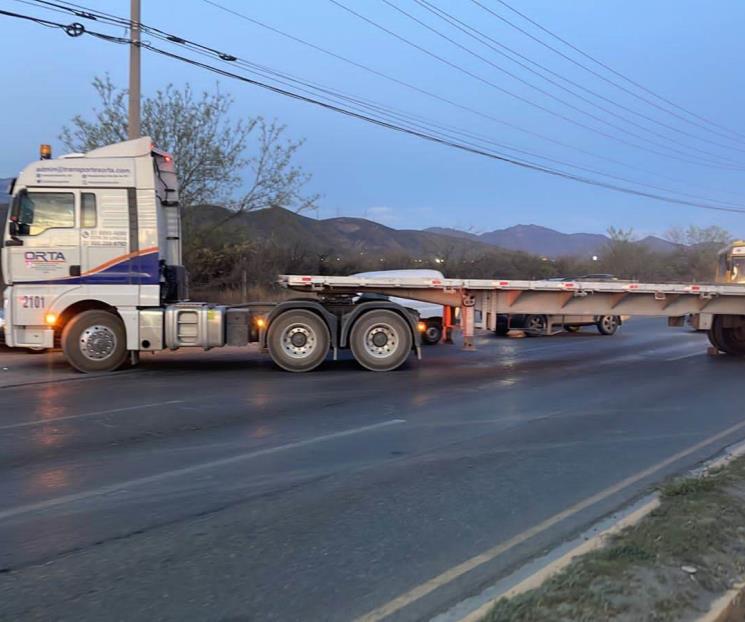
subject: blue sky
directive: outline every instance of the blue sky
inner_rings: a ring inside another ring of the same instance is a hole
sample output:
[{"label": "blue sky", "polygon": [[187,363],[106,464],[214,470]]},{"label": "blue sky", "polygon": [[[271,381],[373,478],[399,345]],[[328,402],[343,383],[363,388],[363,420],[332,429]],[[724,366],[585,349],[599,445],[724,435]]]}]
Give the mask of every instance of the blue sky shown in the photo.
[{"label": "blue sky", "polygon": [[[674,226],[718,224],[745,238],[745,216],[658,202],[559,179],[401,135],[223,78],[220,87],[235,97],[235,116],[260,115],[286,123],[289,136],[306,139],[298,160],[313,177],[310,190],[321,193],[318,216],[366,216],[397,227],[453,226],[479,232],[521,223],[535,223],[566,231],[604,232],[609,225],[632,227],[641,235],[662,232]],[[505,94],[391,38],[326,0],[219,0],[220,3],[390,75],[551,139],[625,163],[608,162],[543,140],[422,95],[294,43],[223,12],[200,0],[143,1],[143,22],[273,68],[548,157],[706,198],[745,206],[742,172],[680,162],[585,130]],[[704,3],[694,0],[571,0],[509,0],[512,5],[605,63],[669,99],[745,136],[745,75],[739,62],[745,55],[745,3],[735,0]],[[75,113],[85,113],[95,104],[90,79],[108,72],[116,83],[126,85],[128,49],[88,37],[68,38],[64,33],[0,17],[0,56],[3,60],[0,177],[11,176],[36,155],[39,142],[52,142],[60,153],[59,130]],[[429,14],[412,0],[390,0],[483,56],[573,104],[633,132],[645,139],[683,150],[699,162],[704,151],[745,164],[745,138],[739,143],[685,122],[628,95],[570,63],[486,13],[470,0],[431,0],[435,4],[503,44],[619,104],[668,125],[671,129],[597,100],[593,100],[643,125],[645,130],[624,123],[533,76]],[[347,5],[431,51],[528,100],[619,137],[623,133],[546,97],[422,28],[380,0],[342,0]],[[168,82],[213,90],[217,77],[194,67],[143,52],[143,91],[148,94]],[[1,0],[0,8],[67,21],[73,20],[11,0]],[[127,0],[91,0],[81,3],[125,17],[129,6]],[[484,5],[551,41],[494,0],[480,0]]]}]

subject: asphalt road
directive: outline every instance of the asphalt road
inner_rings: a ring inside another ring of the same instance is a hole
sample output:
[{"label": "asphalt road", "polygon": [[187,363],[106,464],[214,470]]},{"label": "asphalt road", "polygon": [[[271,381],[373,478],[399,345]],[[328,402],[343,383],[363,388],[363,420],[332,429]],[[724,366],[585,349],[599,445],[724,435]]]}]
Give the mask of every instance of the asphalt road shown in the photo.
[{"label": "asphalt road", "polygon": [[431,618],[644,492],[673,472],[682,471],[745,436],[745,417],[740,398],[745,361],[705,355],[706,337],[683,329],[667,329],[661,319],[631,320],[615,337],[600,337],[593,329],[549,338],[513,339],[479,336],[475,354],[448,345],[425,349],[425,359],[388,375],[362,371],[350,360],[326,364],[319,371],[299,376],[281,372],[259,353],[237,350],[168,353],[145,359],[137,370],[89,378],[68,371],[58,354],[0,353],[0,620],[348,620],[369,614],[367,619],[416,620]]}]

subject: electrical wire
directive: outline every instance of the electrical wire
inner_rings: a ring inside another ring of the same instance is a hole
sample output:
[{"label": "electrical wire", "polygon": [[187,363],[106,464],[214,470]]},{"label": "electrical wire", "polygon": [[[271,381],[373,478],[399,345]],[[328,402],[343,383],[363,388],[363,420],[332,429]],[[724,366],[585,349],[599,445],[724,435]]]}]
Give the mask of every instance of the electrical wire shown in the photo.
[{"label": "electrical wire", "polygon": [[[742,151],[732,146],[702,137],[659,120],[642,112],[640,112],[570,79],[531,59],[510,47],[505,45],[477,28],[470,25],[444,10],[428,0],[411,0],[426,10],[498,54],[553,85],[612,116],[665,140],[673,140],[668,135],[657,132],[627,117],[607,108],[546,76],[541,72],[545,72],[558,79],[613,106],[682,135],[720,147]],[[701,151],[716,157],[717,154]],[[517,60],[513,55],[525,61]],[[537,67],[540,71],[532,67]]]},{"label": "electrical wire", "polygon": [[742,142],[744,135],[719,125],[660,96],[594,58],[539,24],[507,3],[503,0],[496,1],[540,29],[589,59],[655,97],[676,108],[715,127],[723,129],[740,137],[736,139],[691,120],[635,92],[574,59],[509,20],[486,6],[479,0],[470,0],[475,4],[491,15],[568,61],[606,82],[634,97],[656,108],[685,122],[699,127],[735,142]]},{"label": "electrical wire", "polygon": [[[633,189],[565,172],[472,146],[427,132],[401,126],[384,119],[378,118],[326,102],[235,73],[155,46],[150,43],[142,41],[137,45],[154,53],[198,67],[220,75],[241,81],[293,99],[307,103],[382,127],[466,152],[532,170],[575,181],[632,195],[670,203],[712,210],[736,213],[745,213],[745,209],[712,205],[707,203],[700,203]],[[133,43],[128,39],[86,29],[82,24],[76,23],[68,25],[26,15],[0,10],[0,15],[31,21],[46,26],[56,26],[72,37],[78,37],[86,34],[109,42],[128,45]],[[221,60],[227,59],[217,56]]]},{"label": "electrical wire", "polygon": [[[687,158],[690,155],[672,148],[666,148],[680,155],[666,153],[633,142],[588,125],[506,89],[476,73],[433,52],[425,47],[414,42],[347,6],[338,0],[327,0],[331,3],[409,46],[470,77],[524,103],[576,126],[629,146],[661,156],[678,160],[692,164],[699,163]],[[740,165],[734,166],[708,161],[712,165],[731,170],[740,170]],[[700,157],[699,162],[707,161]],[[440,33],[446,40],[448,37]],[[381,0],[389,4],[387,0]]]},{"label": "electrical wire", "polygon": [[[461,103],[384,73],[364,64],[360,63],[326,48],[286,32],[250,16],[212,0],[200,0],[204,3],[233,16],[241,19],[296,43],[300,44],[357,68],[423,95],[492,122],[496,123],[549,143],[560,146],[593,158],[618,165],[628,169],[648,174],[647,170],[635,165],[609,156],[605,154],[600,154],[556,139],[541,133],[522,127]],[[677,183],[684,183],[696,186],[707,191],[712,191],[710,187],[687,180],[683,181],[671,176],[655,172],[655,176]],[[743,199],[740,195],[726,190],[718,189],[716,190]],[[531,62],[527,57],[514,53]]]}]

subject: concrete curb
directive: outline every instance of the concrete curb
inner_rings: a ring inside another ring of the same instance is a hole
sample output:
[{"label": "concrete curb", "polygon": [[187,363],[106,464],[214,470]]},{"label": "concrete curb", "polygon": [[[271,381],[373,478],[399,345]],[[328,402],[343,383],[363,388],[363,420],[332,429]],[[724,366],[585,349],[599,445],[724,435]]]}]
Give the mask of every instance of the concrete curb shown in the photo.
[{"label": "concrete curb", "polygon": [[478,608],[459,620],[459,622],[480,622],[497,602],[503,598],[510,598],[538,587],[548,579],[568,566],[577,557],[601,548],[605,545],[608,538],[626,528],[634,525],[659,506],[659,498],[656,494],[652,499],[608,528],[600,532],[572,549],[534,573],[524,579],[506,591],[490,599]]},{"label": "concrete curb", "polygon": [[745,583],[742,582],[735,585],[722,596],[714,601],[709,610],[697,622],[741,622],[745,617]]},{"label": "concrete curb", "polygon": [[[538,587],[551,577],[565,568],[577,557],[603,547],[609,537],[639,522],[660,505],[659,495],[655,494],[651,499],[605,529],[580,543],[509,588],[495,595],[491,595],[485,602],[465,615],[456,617],[457,622],[480,622],[497,602],[503,598],[510,598]],[[714,601],[709,610],[698,622],[742,622],[745,618],[745,582],[736,585]],[[720,455],[688,473],[689,476],[706,477],[711,471],[725,466],[735,459],[745,455],[745,441],[723,449]]]}]

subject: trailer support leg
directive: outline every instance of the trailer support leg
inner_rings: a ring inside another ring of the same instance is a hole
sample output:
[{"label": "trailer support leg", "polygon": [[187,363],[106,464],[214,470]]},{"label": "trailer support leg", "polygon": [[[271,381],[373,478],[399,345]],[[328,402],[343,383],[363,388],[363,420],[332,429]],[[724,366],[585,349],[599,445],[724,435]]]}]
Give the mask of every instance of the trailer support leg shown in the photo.
[{"label": "trailer support leg", "polygon": [[453,307],[446,305],[443,308],[443,318],[441,343],[448,344],[452,344],[453,342],[452,338],[453,320]]},{"label": "trailer support leg", "polygon": [[475,310],[473,297],[464,295],[460,312],[460,320],[463,337],[463,349],[467,351],[475,351],[474,336]]}]

